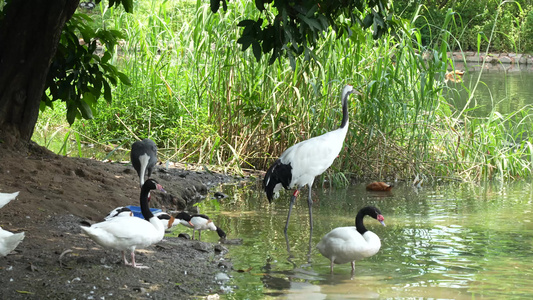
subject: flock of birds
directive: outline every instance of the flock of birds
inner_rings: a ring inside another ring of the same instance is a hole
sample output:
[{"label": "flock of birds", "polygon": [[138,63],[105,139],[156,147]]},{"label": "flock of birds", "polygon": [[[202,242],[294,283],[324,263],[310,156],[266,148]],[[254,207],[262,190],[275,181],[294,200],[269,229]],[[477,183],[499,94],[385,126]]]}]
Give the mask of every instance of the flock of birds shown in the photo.
[{"label": "flock of birds", "polygon": [[[311,237],[313,229],[312,206],[312,194],[311,189],[315,178],[320,175],[330,167],[342,149],[343,143],[347,133],[349,124],[348,113],[348,98],[351,94],[362,95],[350,85],[345,85],[341,93],[342,117],[340,128],[298,143],[286,149],[267,171],[263,181],[263,186],[270,204],[274,198],[279,198],[279,191],[283,188],[287,190],[295,189],[290,199],[289,209],[284,231],[287,235],[292,208],[301,188],[307,185],[308,189],[308,200],[310,231]],[[331,261],[331,274],[334,264],[352,263],[352,274],[355,268],[355,261],[372,256],[378,252],[381,246],[380,237],[366,229],[363,223],[363,218],[367,215],[377,220],[385,227],[384,218],[378,208],[372,206],[368,206],[361,209],[356,216],[355,226],[347,227],[338,227],[326,234],[316,246],[319,252]],[[388,191],[393,187],[383,182],[374,182],[366,186],[367,190],[378,191]]]},{"label": "flock of birds", "polygon": [[[124,264],[137,268],[148,268],[135,262],[135,250],[162,241],[166,230],[180,224],[193,229],[193,240],[196,231],[199,231],[198,237],[200,241],[202,230],[216,231],[221,239],[226,239],[226,233],[214,224],[208,216],[200,214],[191,215],[183,211],[174,216],[163,212],[153,213],[150,209],[149,204],[151,191],[155,190],[165,193],[163,187],[155,180],[150,178],[157,161],[157,146],[150,138],[133,143],[130,154],[131,162],[139,177],[141,189],[140,196],[140,208],[143,218],[135,217],[129,207],[119,207],[113,210],[106,216],[104,221],[87,226],[79,226],[86,235],[102,247],[121,251]],[[267,171],[263,181],[263,186],[269,202],[278,197],[281,189],[295,189],[290,199],[289,208],[284,230],[287,235],[292,208],[301,189],[307,185],[310,228],[311,236],[313,227],[311,189],[315,178],[328,169],[341,151],[348,128],[348,99],[351,94],[360,94],[350,85],[346,85],[341,92],[342,110],[342,120],[339,128],[316,137],[300,142],[285,150]],[[324,236],[316,247],[321,254],[330,260],[332,274],[334,264],[342,264],[351,262],[353,274],[355,261],[374,255],[379,251],[381,244],[379,237],[364,227],[363,218],[369,216],[377,220],[385,227],[384,218],[379,209],[368,205],[359,211],[355,219],[355,226],[335,228]],[[3,257],[14,250],[24,237],[24,232],[14,234],[0,228],[0,253]],[[392,186],[382,182],[373,182],[367,186],[367,190],[378,191],[389,191]],[[0,194],[0,208],[17,196],[19,192],[11,194]],[[131,264],[126,258],[128,252],[131,258]]]}]

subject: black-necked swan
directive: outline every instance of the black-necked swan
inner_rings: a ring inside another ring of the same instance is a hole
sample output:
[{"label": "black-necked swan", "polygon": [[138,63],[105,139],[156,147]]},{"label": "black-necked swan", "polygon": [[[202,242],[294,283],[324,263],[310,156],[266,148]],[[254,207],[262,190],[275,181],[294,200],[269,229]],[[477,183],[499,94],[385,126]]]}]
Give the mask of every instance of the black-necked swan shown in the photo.
[{"label": "black-necked swan", "polygon": [[321,135],[300,142],[285,150],[281,155],[271,166],[267,171],[263,181],[263,186],[270,204],[273,199],[278,197],[280,188],[289,189],[296,188],[290,199],[288,215],[285,226],[284,232],[287,233],[291,212],[296,198],[299,194],[299,190],[306,185],[308,186],[308,200],[310,231],[312,232],[313,227],[312,212],[312,187],[315,177],[321,174],[329,168],[341,151],[348,129],[348,96],[351,94],[360,94],[350,85],[345,85],[341,93],[342,113],[342,120],[339,128]]},{"label": "black-necked swan", "polygon": [[130,160],[140,179],[140,186],[142,187],[145,181],[145,175],[150,178],[153,169],[157,162],[157,147],[155,143],[150,139],[146,138],[141,141],[137,141],[132,144],[130,155]]},{"label": "black-necked swan", "polygon": [[13,200],[18,196],[19,192],[16,192],[12,193],[0,193],[0,208],[1,208],[8,203]]},{"label": "black-necked swan", "polygon": [[216,231],[221,239],[225,239],[226,235],[224,231],[220,228],[216,226],[213,222],[208,216],[201,214],[190,215],[185,212],[180,212],[175,218],[183,225],[189,228],[193,228],[193,241],[194,239],[196,229],[199,231],[199,236],[198,240],[201,240],[201,230],[207,230]]},{"label": "black-necked swan", "polygon": [[334,264],[342,264],[351,262],[352,270],[352,275],[355,270],[355,261],[375,255],[379,250],[381,246],[380,238],[374,233],[366,229],[363,223],[363,218],[367,215],[379,221],[385,227],[384,218],[378,208],[371,206],[367,206],[358,211],[355,221],[355,227],[339,227],[334,229],[325,235],[317,245],[317,248],[322,255],[331,260],[331,273],[333,273]]},{"label": "black-necked swan", "polygon": [[0,254],[1,256],[5,256],[7,255],[15,249],[24,238],[25,237],[25,233],[24,232],[18,233],[13,233],[5,230],[0,227]]},{"label": "black-necked swan", "polygon": [[[152,179],[148,179],[141,188],[140,201],[141,212],[145,219],[134,217],[117,217],[86,227],[81,226],[81,229],[92,239],[98,244],[105,248],[109,248],[122,251],[123,260],[126,265],[130,265],[136,268],[148,268],[135,263],[135,249],[149,246],[162,240],[165,232],[165,227],[159,219],[153,215],[149,208],[148,201],[148,194],[150,190],[156,189],[164,191],[160,184]],[[129,251],[131,255],[132,263],[128,263],[125,255],[125,251]]]}]

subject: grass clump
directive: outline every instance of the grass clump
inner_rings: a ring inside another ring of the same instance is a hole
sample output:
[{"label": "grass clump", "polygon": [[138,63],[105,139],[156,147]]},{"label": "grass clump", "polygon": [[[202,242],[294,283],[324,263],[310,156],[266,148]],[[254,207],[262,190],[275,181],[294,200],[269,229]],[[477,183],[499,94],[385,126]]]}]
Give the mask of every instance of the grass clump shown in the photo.
[{"label": "grass clump", "polygon": [[111,141],[127,149],[136,138],[150,137],[158,143],[162,160],[222,165],[231,169],[252,168],[264,170],[287,148],[295,143],[337,128],[341,118],[340,89],[349,82],[364,95],[352,98],[350,109],[350,129],[340,156],[324,176],[331,182],[344,185],[351,178],[396,178],[409,180],[415,177],[479,180],[497,177],[512,178],[530,176],[532,167],[530,111],[526,108],[506,117],[495,111],[485,118],[474,117],[454,107],[444,76],[448,65],[454,65],[447,53],[456,42],[449,30],[454,13],[450,11],[430,44],[423,44],[420,29],[410,27],[413,22],[407,20],[396,34],[375,42],[369,34],[354,26],[351,38],[337,38],[334,32],[328,32],[315,52],[315,60],[295,59],[294,70],[287,60],[269,65],[265,56],[257,63],[251,51],[241,52],[236,41],[240,35],[239,20],[256,13],[251,1],[232,1],[227,11],[212,15],[208,5],[201,2],[137,1],[136,13],[132,15],[101,7],[101,25],[123,31],[127,37],[113,59],[120,70],[129,76],[132,86],[119,85],[114,91],[113,103],[99,102],[94,120],[76,122],[74,130],[99,142]]}]

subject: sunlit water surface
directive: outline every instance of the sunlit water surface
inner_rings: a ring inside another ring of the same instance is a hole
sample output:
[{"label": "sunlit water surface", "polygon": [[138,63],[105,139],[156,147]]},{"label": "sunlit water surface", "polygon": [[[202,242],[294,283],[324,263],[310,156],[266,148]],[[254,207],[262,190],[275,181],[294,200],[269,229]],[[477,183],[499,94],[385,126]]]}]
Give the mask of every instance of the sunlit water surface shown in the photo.
[{"label": "sunlit water surface", "polygon": [[[312,251],[309,257],[309,232],[307,203],[301,195],[293,212],[289,229],[289,253],[283,232],[288,206],[289,192],[284,193],[270,206],[264,194],[254,187],[226,186],[222,190],[230,197],[219,202],[215,200],[207,201],[201,206],[202,212],[213,216],[217,224],[227,232],[229,239],[243,239],[242,245],[227,245],[230,249],[228,257],[233,263],[235,271],[230,272],[231,279],[224,284],[227,289],[226,299],[253,299],[278,298],[301,299],[513,299],[533,299],[533,213],[533,195],[531,183],[520,182],[511,184],[495,184],[479,186],[452,184],[415,189],[406,184],[399,183],[390,193],[367,192],[362,184],[344,189],[314,189],[314,230],[311,241]],[[321,237],[335,227],[354,225],[356,212],[365,205],[374,205],[381,209],[387,226],[383,227],[375,219],[365,218],[365,226],[382,239],[382,248],[375,256],[356,263],[355,275],[352,280],[350,264],[336,265],[334,274],[330,275],[329,260],[321,256],[315,247]],[[216,234],[204,234],[203,240],[216,242]]]}]

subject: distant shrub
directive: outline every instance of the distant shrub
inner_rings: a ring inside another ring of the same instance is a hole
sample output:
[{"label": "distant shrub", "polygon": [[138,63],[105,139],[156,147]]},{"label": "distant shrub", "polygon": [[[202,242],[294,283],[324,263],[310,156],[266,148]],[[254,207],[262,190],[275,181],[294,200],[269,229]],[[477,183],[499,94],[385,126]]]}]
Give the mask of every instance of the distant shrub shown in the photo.
[{"label": "distant shrub", "polygon": [[531,10],[527,13],[524,24],[521,24],[521,45],[524,50],[523,52],[525,52],[529,53],[533,52],[533,10]]},{"label": "distant shrub", "polygon": [[[489,51],[494,52],[533,52],[533,0],[521,0],[503,3],[499,0],[481,0],[477,1],[465,0],[457,1],[436,1],[435,5],[422,5],[419,13],[422,17],[417,18],[415,25],[420,30],[424,46],[428,46],[438,39],[438,34],[449,9],[455,12],[454,19],[455,26],[450,29],[455,39],[448,41],[450,50],[477,51],[479,42],[480,49],[485,50],[488,44],[487,40],[492,32],[495,21],[497,22],[490,46]],[[409,19],[415,14],[420,5],[419,1],[399,0],[394,2],[395,13]],[[495,12],[500,9],[499,18],[495,20]]]}]

